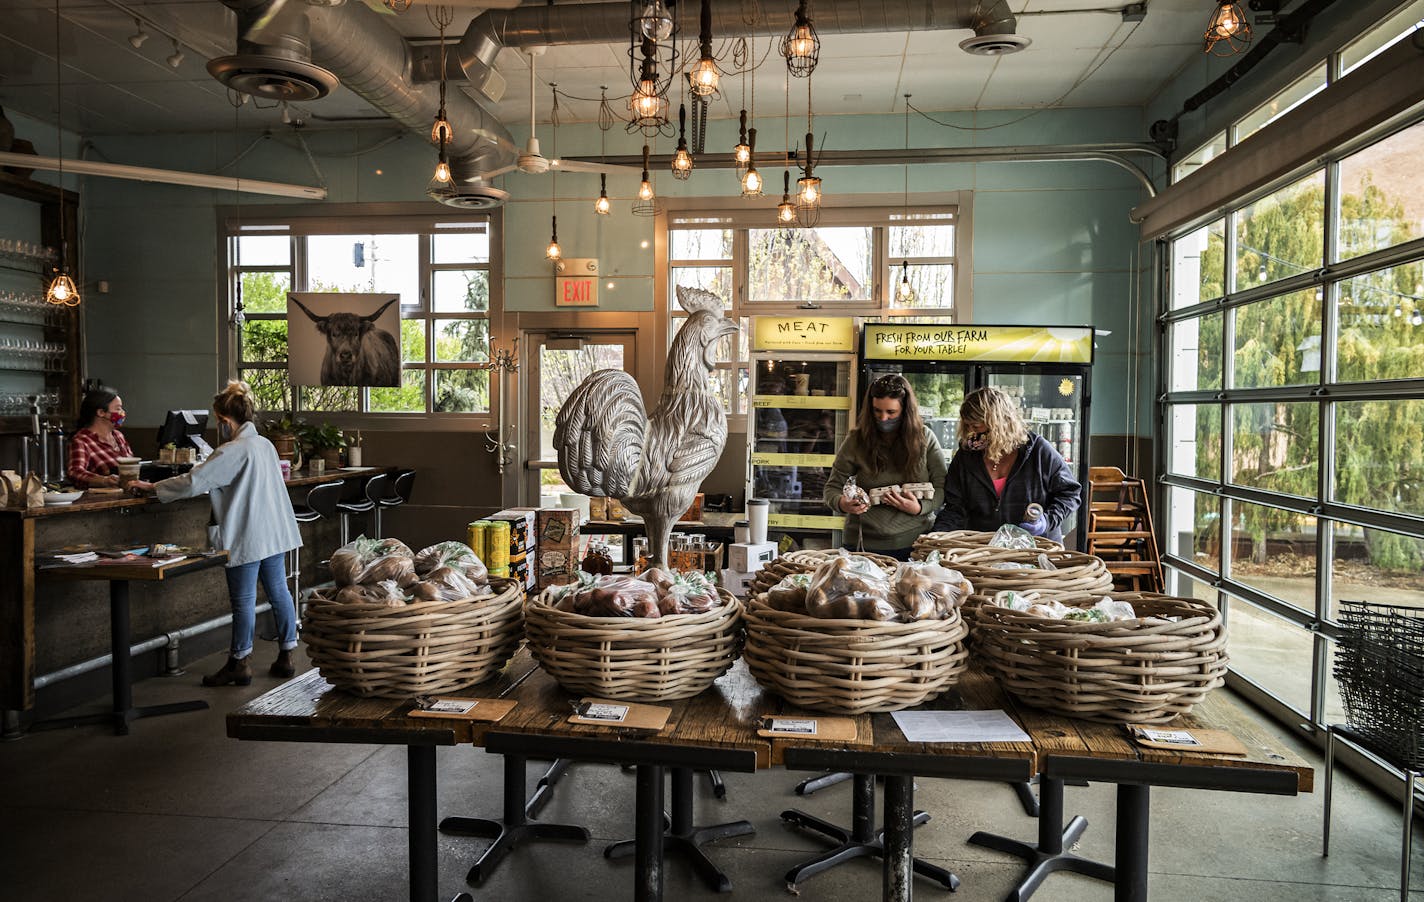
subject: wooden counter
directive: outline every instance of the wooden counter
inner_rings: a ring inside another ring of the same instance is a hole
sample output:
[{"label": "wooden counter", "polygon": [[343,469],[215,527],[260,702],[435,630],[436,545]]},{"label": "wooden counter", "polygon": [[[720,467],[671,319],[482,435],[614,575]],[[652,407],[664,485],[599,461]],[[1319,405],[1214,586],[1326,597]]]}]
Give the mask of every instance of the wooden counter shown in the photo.
[{"label": "wooden counter", "polygon": [[[35,581],[35,553],[85,543],[106,546],[164,543],[206,547],[210,508],[206,496],[163,505],[152,498],[87,493],[77,503],[29,510],[0,509],[0,708],[13,711],[33,708],[35,676],[104,654],[109,650],[108,598],[102,585]],[[133,595],[133,635],[140,641],[230,612],[224,574],[216,568],[171,585],[157,583],[135,587]],[[305,556],[303,584],[308,585],[316,578],[316,562],[336,547],[339,524],[334,518],[302,527],[305,544],[319,551]],[[296,503],[304,501],[308,486],[351,478],[362,480],[388,468],[335,469],[321,476],[298,475],[287,483]]]}]

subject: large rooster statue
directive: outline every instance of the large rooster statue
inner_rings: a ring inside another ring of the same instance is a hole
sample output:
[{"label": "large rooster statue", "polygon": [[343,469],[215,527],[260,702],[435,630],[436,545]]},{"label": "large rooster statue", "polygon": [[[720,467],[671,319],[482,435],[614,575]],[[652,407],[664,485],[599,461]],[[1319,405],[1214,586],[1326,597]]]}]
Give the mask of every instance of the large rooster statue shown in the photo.
[{"label": "large rooster statue", "polygon": [[662,393],[651,417],[646,413],[636,381],[624,371],[607,369],[594,372],[575,389],[558,412],[554,437],[562,476],[568,485],[580,493],[620,498],[629,510],[643,517],[656,563],[667,563],[669,537],[677,518],[689,507],[703,479],[712,471],[724,448],[728,429],[721,401],[708,388],[708,377],[715,365],[716,346],[721,338],[739,332],[737,324],[724,318],[722,299],[702,289],[677,287],[679,305],[690,314],[675,337],[668,356]]}]

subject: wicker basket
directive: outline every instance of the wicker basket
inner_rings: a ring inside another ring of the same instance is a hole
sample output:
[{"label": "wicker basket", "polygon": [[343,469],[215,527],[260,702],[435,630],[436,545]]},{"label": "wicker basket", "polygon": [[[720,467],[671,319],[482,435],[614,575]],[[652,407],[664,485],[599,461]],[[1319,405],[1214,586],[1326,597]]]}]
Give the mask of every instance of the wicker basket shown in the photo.
[{"label": "wicker basket", "polygon": [[957,610],[949,619],[904,623],[818,618],[807,615],[776,610],[755,598],[747,604],[747,643],[744,655],[750,672],[763,687],[799,707],[815,711],[846,714],[893,711],[911,707],[936,697],[956,681],[966,667],[965,625]]},{"label": "wicker basket", "polygon": [[[1031,551],[982,547],[955,550],[942,554],[941,563],[945,566],[960,571],[973,585],[975,592],[964,601],[964,608],[972,631],[975,626],[971,611],[1000,591],[1010,590],[1018,592],[1051,592],[1056,596],[1061,594],[1088,593],[1107,594],[1113,590],[1112,575],[1101,558],[1072,551]],[[996,569],[994,565],[1006,562],[1032,565],[1030,569]],[[1058,569],[1046,570],[1038,567],[1040,554]]]},{"label": "wicker basket", "polygon": [[[1111,723],[1162,723],[1189,712],[1208,692],[1222,684],[1227,667],[1226,636],[1219,610],[1201,600],[1146,593],[1112,594],[1113,599],[1132,603],[1139,619],[1104,623],[1053,620],[986,603],[976,610],[976,652],[1007,691],[1028,704],[1066,716]],[[1055,599],[1071,606],[1091,606],[1098,596],[1082,595]]]},{"label": "wicker basket", "polygon": [[[913,544],[912,551],[916,557],[923,559],[930,551],[939,550],[942,554],[949,551],[987,547],[996,533],[990,532],[967,530],[955,530],[946,532],[932,532],[919,536]],[[1046,537],[1035,537],[1034,541],[1038,550],[1044,551],[1063,550],[1062,544]]]},{"label": "wicker basket", "polygon": [[718,589],[724,603],[702,614],[682,614],[653,618],[621,617],[596,617],[558,610],[549,602],[549,591],[531,600],[524,611],[529,648],[540,664],[567,692],[607,698],[652,701],[688,698],[706,689],[731,666],[742,650],[742,604],[725,590]]},{"label": "wicker basket", "polygon": [[[840,549],[824,550],[797,550],[765,565],[757,571],[748,587],[749,598],[764,593],[787,576],[799,573],[811,573],[827,560],[840,554]],[[867,552],[849,552],[855,555],[869,559],[890,575],[894,574],[899,562],[890,556]]]},{"label": "wicker basket", "polygon": [[521,636],[523,594],[517,582],[505,579],[491,579],[492,593],[456,601],[417,602],[401,606],[336,602],[321,590],[313,592],[306,607],[302,633],[310,658],[325,679],[335,687],[357,695],[396,698],[449,692],[491,678],[517,649]]}]

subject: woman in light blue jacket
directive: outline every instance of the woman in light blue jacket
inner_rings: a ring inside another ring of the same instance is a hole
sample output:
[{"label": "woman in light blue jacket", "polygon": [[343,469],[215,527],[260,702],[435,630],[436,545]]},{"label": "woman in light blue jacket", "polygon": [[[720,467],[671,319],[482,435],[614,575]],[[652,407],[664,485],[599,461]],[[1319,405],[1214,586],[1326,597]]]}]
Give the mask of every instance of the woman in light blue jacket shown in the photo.
[{"label": "woman in light blue jacket", "polygon": [[256,410],[249,385],[233,379],[213,400],[221,444],[206,460],[187,473],[152,484],[137,481],[132,487],[140,491],[151,491],[164,503],[208,493],[219,534],[213,545],[229,552],[226,573],[233,616],[230,658],[219,671],[202,679],[205,686],[249,685],[251,681],[256,588],[259,578],[271,603],[277,628],[280,651],[268,674],[285,678],[295,675],[291,654],[297,643],[295,607],[286,582],[285,553],[302,544],[274,445],[259,434],[254,419]]}]

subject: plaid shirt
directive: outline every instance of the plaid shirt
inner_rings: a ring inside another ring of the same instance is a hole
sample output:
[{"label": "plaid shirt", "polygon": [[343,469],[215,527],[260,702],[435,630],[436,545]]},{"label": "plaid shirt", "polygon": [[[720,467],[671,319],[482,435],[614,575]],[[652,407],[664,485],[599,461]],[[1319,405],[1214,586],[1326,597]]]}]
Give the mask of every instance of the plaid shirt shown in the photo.
[{"label": "plaid shirt", "polygon": [[113,445],[109,444],[90,428],[84,428],[76,432],[70,443],[68,457],[68,476],[76,486],[87,487],[91,481],[97,478],[117,473],[117,458],[133,456],[129,445],[121,432],[116,429],[112,431]]}]

